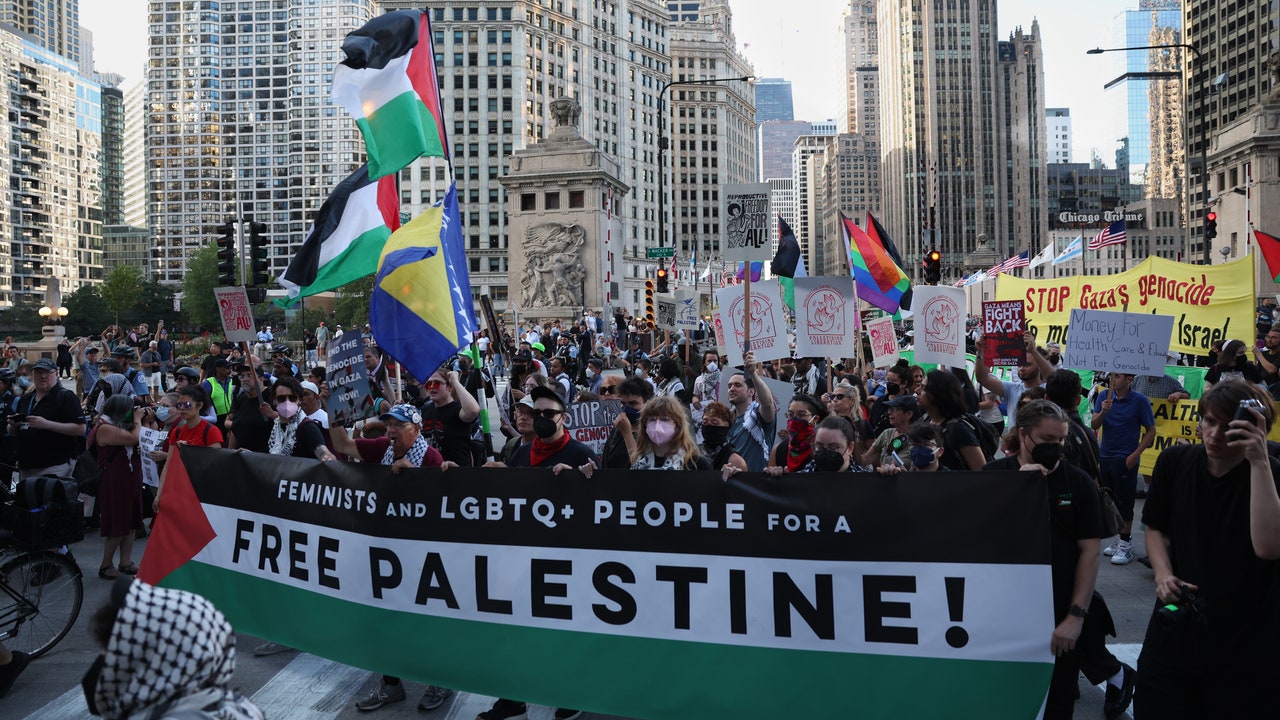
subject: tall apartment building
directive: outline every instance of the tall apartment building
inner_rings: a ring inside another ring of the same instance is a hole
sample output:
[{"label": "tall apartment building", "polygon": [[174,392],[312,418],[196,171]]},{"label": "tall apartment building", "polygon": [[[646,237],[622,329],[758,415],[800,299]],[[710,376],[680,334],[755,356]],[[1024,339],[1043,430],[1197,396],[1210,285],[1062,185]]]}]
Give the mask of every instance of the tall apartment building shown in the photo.
[{"label": "tall apartment building", "polygon": [[822,158],[835,143],[835,136],[811,134],[797,138],[793,147],[792,176],[795,207],[794,220],[791,225],[801,249],[807,268],[823,267],[827,253],[822,241],[822,222],[821,217],[823,205],[822,180]]},{"label": "tall apartment building", "polygon": [[364,146],[352,120],[328,99],[334,66],[342,59],[341,39],[374,16],[373,0],[284,0],[272,3],[245,0],[216,3],[181,0],[150,0],[146,137],[149,218],[156,242],[156,278],[165,283],[181,283],[189,257],[219,234],[221,226],[232,216],[266,224],[271,275],[281,274],[304,239],[316,210],[336,184],[364,161]]},{"label": "tall apartment building", "polygon": [[123,224],[135,227],[151,227],[147,213],[148,204],[146,143],[146,102],[147,82],[145,78],[124,89],[124,131],[122,149],[124,171],[123,186]]},{"label": "tall apartment building", "polygon": [[859,132],[878,137],[879,96],[878,87],[878,54],[876,0],[850,0],[841,17],[838,39],[842,63],[838,73],[837,97],[845,100],[838,104],[837,131],[841,133]]},{"label": "tall apartment building", "polygon": [[124,145],[125,125],[124,92],[117,87],[103,86],[102,91],[102,148],[101,165],[103,180],[102,186],[103,218],[104,225],[121,225],[124,221]]},{"label": "tall apartment building", "polygon": [[[431,12],[438,71],[464,224],[473,295],[488,294],[499,309],[508,309],[506,200],[499,179],[508,156],[542,138],[552,120],[548,105],[559,96],[573,97],[581,104],[580,133],[620,163],[631,192],[620,201],[624,237],[612,239],[623,248],[624,276],[619,296],[622,307],[640,308],[646,248],[657,242],[658,95],[671,76],[667,7],[661,0],[581,0],[514,0],[501,6],[479,0],[384,0],[379,6],[385,10],[426,7]],[[436,199],[447,186],[447,169],[436,159],[422,159],[401,174],[402,211],[416,213]]]},{"label": "tall apartment building", "polygon": [[[1002,179],[1006,189],[1003,200],[1004,213],[997,216],[997,222],[1004,224],[1008,255],[1028,249],[1034,256],[1048,239],[1048,226],[1045,200],[1047,151],[1043,59],[1038,22],[1033,21],[1030,34],[1023,33],[1021,28],[1014,29],[1007,41],[997,42],[997,95],[1005,99],[1003,112],[997,114],[997,128],[1004,131],[996,134],[1002,144],[1002,156],[1006,161]],[[998,243],[993,246],[999,252],[1003,246]]]},{"label": "tall apartment building", "polygon": [[1047,161],[1051,163],[1064,163],[1071,162],[1072,144],[1073,140],[1072,123],[1069,108],[1046,108],[1046,127]]},{"label": "tall apartment building", "polygon": [[0,23],[8,24],[30,36],[38,45],[71,61],[75,64],[82,77],[92,77],[91,72],[85,72],[80,68],[81,52],[81,28],[79,24],[79,0],[0,0]]},{"label": "tall apartment building", "polygon": [[[916,267],[929,238],[942,254],[943,280],[957,278],[983,235],[1000,252],[1026,240],[1011,235],[1011,228],[1031,221],[1011,220],[1009,168],[1031,165],[1031,155],[1010,156],[1011,151],[1031,150],[1027,143],[1006,140],[1011,122],[1044,124],[1044,106],[1029,107],[1033,97],[1042,97],[1043,70],[1041,62],[1029,63],[1029,56],[1038,56],[1038,31],[1033,24],[1032,36],[1016,37],[1003,47],[993,34],[997,24],[995,0],[958,0],[954,3],[916,3],[905,0],[882,0],[878,5],[882,179],[882,219],[910,267]],[[1043,131],[1035,151],[1036,162],[1043,164],[1045,155]],[[1025,72],[1034,74],[1019,82],[1007,73]],[[1009,64],[998,81],[997,64]],[[1014,57],[997,57],[1002,48]],[[1031,55],[1019,57],[1024,49]]]},{"label": "tall apartment building", "polygon": [[[1215,135],[1253,109],[1275,89],[1269,65],[1280,48],[1280,2],[1253,0],[1184,0],[1183,5],[1183,41],[1198,49],[1199,55],[1187,53],[1183,58],[1187,82],[1186,124],[1188,155],[1193,166],[1198,168],[1201,154],[1207,154],[1210,167],[1214,166],[1213,149]],[[1189,234],[1190,256],[1200,262],[1208,254],[1203,237],[1203,216],[1218,191],[1211,185],[1206,198],[1204,176],[1192,171],[1189,182],[1192,221]]]},{"label": "tall apartment building", "polygon": [[790,81],[780,78],[757,78],[755,85],[756,124],[760,124],[771,121],[793,121],[794,117],[792,87]]},{"label": "tall apartment building", "polygon": [[813,134],[813,125],[806,121],[792,121],[770,120],[757,125],[757,149],[758,180],[763,183],[775,178],[792,178],[793,151],[796,140],[801,136]]},{"label": "tall apartment building", "polygon": [[[682,270],[693,257],[701,267],[720,250],[719,185],[755,182],[756,174],[754,94],[748,81],[730,80],[723,83],[686,86],[674,85],[670,90],[670,158],[669,237],[673,237]],[[747,77],[753,72],[750,63],[737,52],[732,27],[732,14],[725,0],[703,0],[697,20],[673,22],[670,27],[672,82]]]},{"label": "tall apartment building", "polygon": [[0,159],[8,175],[8,191],[0,196],[0,215],[9,221],[0,226],[0,307],[10,307],[20,299],[42,300],[49,277],[57,277],[64,293],[72,292],[83,284],[100,279],[102,262],[101,153],[101,86],[80,74],[76,62],[37,43],[33,38],[0,27],[0,71],[4,77],[4,92],[0,92],[0,136],[10,139]]}]

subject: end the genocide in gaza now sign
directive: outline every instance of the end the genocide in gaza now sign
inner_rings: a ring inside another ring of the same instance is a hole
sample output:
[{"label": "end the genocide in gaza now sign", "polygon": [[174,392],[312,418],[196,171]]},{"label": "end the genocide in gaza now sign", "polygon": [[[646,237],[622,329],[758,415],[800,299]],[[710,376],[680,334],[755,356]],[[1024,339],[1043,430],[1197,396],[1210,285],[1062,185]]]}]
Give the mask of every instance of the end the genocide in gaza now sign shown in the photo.
[{"label": "end the genocide in gaza now sign", "polygon": [[184,447],[167,480],[160,513],[143,561],[141,579],[204,594],[242,631],[357,667],[484,694],[647,719],[708,718],[849,717],[854,698],[857,718],[1033,718],[1042,706],[1051,673],[1053,623],[1045,483],[1034,473],[950,473],[944,484],[928,473],[889,477],[840,473],[720,480],[717,473],[598,471],[592,479],[547,470],[423,469],[393,474],[385,467]]}]

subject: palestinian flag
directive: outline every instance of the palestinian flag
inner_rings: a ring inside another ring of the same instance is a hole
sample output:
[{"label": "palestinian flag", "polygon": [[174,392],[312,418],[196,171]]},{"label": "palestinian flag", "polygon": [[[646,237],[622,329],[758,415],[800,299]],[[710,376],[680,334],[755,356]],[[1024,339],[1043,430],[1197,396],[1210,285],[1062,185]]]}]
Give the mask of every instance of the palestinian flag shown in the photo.
[{"label": "palestinian flag", "polygon": [[1258,247],[1267,265],[1269,275],[1273,276],[1273,281],[1280,282],[1280,239],[1272,235],[1253,229]]},{"label": "palestinian flag", "polygon": [[785,220],[779,214],[778,218],[779,234],[779,240],[777,252],[771,264],[771,273],[779,278],[785,304],[793,310],[795,309],[794,292],[794,279],[807,277],[803,256],[794,233]]},{"label": "palestinian flag", "polygon": [[593,478],[535,468],[512,473],[476,468],[406,470],[186,446],[174,455],[139,578],[204,595],[241,631],[355,667],[481,694],[647,720],[818,718],[948,718],[994,720],[1034,718],[1043,704],[1053,666],[1049,640],[1054,628],[1047,485],[1019,473],[952,473],[941,486],[933,475],[814,473],[801,482],[779,483],[761,473],[744,473],[725,483],[714,473],[599,470]]},{"label": "palestinian flag", "polygon": [[398,171],[420,156],[449,157],[435,65],[428,13],[418,10],[401,10],[383,14],[347,36],[341,47],[346,57],[335,70],[331,96],[335,103],[346,108],[356,121],[365,139],[370,178],[377,179]]},{"label": "palestinian flag", "polygon": [[399,197],[394,176],[385,176],[377,180],[370,180],[367,163],[338,184],[320,208],[307,238],[278,283],[288,291],[288,298],[276,302],[282,307],[290,307],[303,297],[335,289],[352,281],[376,273],[381,253],[388,238],[400,225]]}]

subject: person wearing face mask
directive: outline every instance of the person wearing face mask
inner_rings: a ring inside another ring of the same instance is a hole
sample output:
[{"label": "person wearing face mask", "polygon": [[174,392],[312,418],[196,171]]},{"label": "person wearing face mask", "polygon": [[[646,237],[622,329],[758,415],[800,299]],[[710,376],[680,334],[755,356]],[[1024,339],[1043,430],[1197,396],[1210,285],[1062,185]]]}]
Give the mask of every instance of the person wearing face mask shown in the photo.
[{"label": "person wearing face mask", "polygon": [[1205,376],[1205,387],[1206,391],[1212,388],[1214,384],[1227,379],[1235,379],[1261,386],[1263,385],[1264,375],[1260,366],[1248,359],[1248,348],[1244,341],[1238,339],[1227,342],[1218,357],[1217,361]]},{"label": "person wearing face mask", "polygon": [[914,396],[907,394],[881,401],[886,410],[891,423],[890,427],[878,435],[871,448],[860,458],[863,463],[874,467],[887,466],[897,466],[907,470],[915,469],[909,453],[913,446],[908,436],[908,431],[921,414]]},{"label": "person wearing face mask", "polygon": [[695,380],[693,386],[691,407],[692,407],[695,423],[700,422],[705,403],[716,402],[720,401],[720,382],[721,378],[718,354],[714,350],[703,353],[702,373]]},{"label": "person wearing face mask", "polygon": [[702,410],[702,448],[705,455],[710,459],[713,470],[721,471],[727,466],[735,467],[740,471],[748,470],[745,460],[735,452],[733,447],[728,441],[729,430],[733,422],[733,412],[727,405],[717,402],[708,402]]},{"label": "person wearing face mask", "polygon": [[908,366],[904,363],[889,368],[886,373],[886,378],[884,388],[884,394],[878,398],[874,398],[869,413],[869,420],[875,437],[879,437],[883,432],[891,427],[891,422],[888,416],[888,407],[884,404],[889,400],[906,395],[915,395],[910,391],[911,381],[911,372]]},{"label": "person wearing face mask", "polygon": [[1048,488],[1052,588],[1055,627],[1049,639],[1055,662],[1044,713],[1046,720],[1071,720],[1076,698],[1080,659],[1077,645],[1091,601],[1098,572],[1102,519],[1098,492],[1093,480],[1062,458],[1062,443],[1069,433],[1068,417],[1060,407],[1047,400],[1034,400],[1016,412],[1017,453],[984,465],[983,471],[1022,471],[1039,473]]},{"label": "person wearing face mask", "polygon": [[505,467],[514,455],[516,450],[523,444],[532,443],[536,436],[533,430],[533,401],[531,396],[527,396],[515,404],[512,409],[514,424],[512,428],[516,434],[507,441],[495,460],[486,463],[484,467]]},{"label": "person wearing face mask", "polygon": [[599,395],[601,390],[603,379],[603,361],[599,358],[593,357],[588,359],[585,374],[587,381],[587,391]]},{"label": "person wearing face mask", "polygon": [[659,390],[658,385],[652,376],[653,372],[653,362],[648,358],[644,358],[636,363],[635,376],[640,378],[646,382],[652,387],[654,395],[659,395]]},{"label": "person wearing face mask", "polygon": [[808,394],[796,394],[791,398],[786,415],[787,440],[774,446],[770,455],[769,467],[784,468],[791,473],[801,471],[811,461],[813,436],[817,424],[827,416],[827,411],[820,401]]},{"label": "person wearing face mask", "polygon": [[641,427],[639,422],[641,413],[644,407],[653,397],[652,387],[641,378],[632,377],[624,379],[617,387],[617,397],[622,405],[622,412],[615,418],[614,427],[602,450],[601,457],[601,466],[610,469],[626,469],[631,467],[633,455],[637,446],[637,435]]},{"label": "person wearing face mask", "polygon": [[[201,417],[208,400],[204,392],[198,385],[190,384],[177,391],[178,400],[175,406],[178,418],[170,430],[165,445],[165,458],[170,458],[177,447],[184,445],[219,448],[223,447],[224,437],[221,431],[212,423]],[[167,474],[173,463],[166,463],[161,473],[152,510],[158,512]]]},{"label": "person wearing face mask", "polygon": [[227,418],[228,434],[228,447],[256,452],[267,452],[269,436],[277,416],[274,410],[263,398],[264,389],[261,375],[256,376],[251,364],[258,362],[255,357],[250,357],[248,363],[238,364],[234,369],[238,377],[240,390],[232,404],[230,413]]},{"label": "person wearing face mask", "polygon": [[712,462],[703,455],[695,440],[683,405],[675,397],[661,396],[652,399],[644,405],[639,418],[640,431],[635,450],[632,454],[631,470],[712,470]]},{"label": "person wearing face mask", "polygon": [[272,454],[326,460],[331,458],[332,454],[325,445],[320,424],[305,417],[301,407],[302,388],[300,383],[292,376],[278,378],[272,390],[277,418],[273,424],[268,439],[268,452]]},{"label": "person wearing face mask", "polygon": [[[88,712],[105,720],[204,718],[223,718],[239,720],[263,720],[263,712],[250,700],[231,687],[235,668],[235,634],[226,619],[209,601],[191,592],[155,587],[131,578],[120,578],[112,588],[108,602],[95,612],[89,622],[89,633],[103,650],[81,681]],[[156,671],[157,658],[164,658],[165,672]]]},{"label": "person wearing face mask", "polygon": [[564,426],[565,402],[553,389],[537,385],[528,394],[534,400],[533,417],[533,428],[535,436],[533,442],[519,447],[512,457],[508,467],[543,467],[557,469],[579,467],[589,464],[598,465],[595,455],[588,446],[571,438]]}]

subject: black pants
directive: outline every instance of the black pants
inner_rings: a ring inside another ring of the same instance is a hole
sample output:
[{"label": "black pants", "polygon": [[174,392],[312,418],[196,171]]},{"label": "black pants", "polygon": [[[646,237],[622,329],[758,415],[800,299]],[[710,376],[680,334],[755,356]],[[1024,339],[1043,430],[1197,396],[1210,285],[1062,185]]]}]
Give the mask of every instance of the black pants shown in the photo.
[{"label": "black pants", "polygon": [[1044,715],[1044,720],[1072,720],[1078,687],[1078,678],[1080,670],[1079,650],[1075,649],[1055,659]]},{"label": "black pants", "polygon": [[1106,635],[1116,635],[1114,623],[1104,599],[1095,591],[1091,600],[1087,616],[1084,621],[1081,634],[1076,646],[1076,651],[1079,656],[1079,669],[1093,686],[1103,683],[1120,671],[1122,664],[1106,647]]}]

